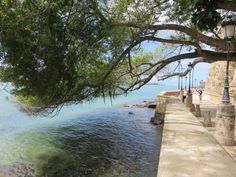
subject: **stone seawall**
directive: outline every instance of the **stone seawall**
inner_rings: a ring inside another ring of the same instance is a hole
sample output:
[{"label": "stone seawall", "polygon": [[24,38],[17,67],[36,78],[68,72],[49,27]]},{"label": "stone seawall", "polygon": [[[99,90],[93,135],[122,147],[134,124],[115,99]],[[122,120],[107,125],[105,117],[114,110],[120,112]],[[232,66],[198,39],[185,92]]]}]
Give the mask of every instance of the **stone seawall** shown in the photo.
[{"label": "stone seawall", "polygon": [[173,97],[177,97],[179,95],[179,91],[169,91],[167,92],[162,92],[157,95],[156,102],[156,106],[155,115],[162,114],[162,115],[165,114],[166,110],[166,106],[168,103],[168,98]]}]

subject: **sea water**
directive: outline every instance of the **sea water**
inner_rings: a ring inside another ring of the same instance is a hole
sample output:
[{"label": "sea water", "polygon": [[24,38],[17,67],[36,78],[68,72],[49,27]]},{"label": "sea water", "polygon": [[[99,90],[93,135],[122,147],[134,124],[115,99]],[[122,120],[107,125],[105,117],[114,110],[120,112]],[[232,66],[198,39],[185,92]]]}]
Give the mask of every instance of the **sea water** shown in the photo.
[{"label": "sea water", "polygon": [[13,97],[5,90],[0,91],[0,174],[6,174],[10,176],[22,176],[75,177],[126,177],[130,176],[137,177],[155,177],[157,172],[157,167],[161,138],[161,129],[149,123],[150,118],[154,115],[154,109],[131,107],[124,107],[123,104],[131,104],[141,103],[145,100],[154,100],[158,93],[165,90],[172,90],[175,88],[155,85],[148,85],[126,96],[118,96],[111,105],[109,98],[104,104],[104,99],[97,99],[91,102],[63,107],[59,114],[53,117],[47,116],[34,117],[20,111],[20,106],[11,101]]}]

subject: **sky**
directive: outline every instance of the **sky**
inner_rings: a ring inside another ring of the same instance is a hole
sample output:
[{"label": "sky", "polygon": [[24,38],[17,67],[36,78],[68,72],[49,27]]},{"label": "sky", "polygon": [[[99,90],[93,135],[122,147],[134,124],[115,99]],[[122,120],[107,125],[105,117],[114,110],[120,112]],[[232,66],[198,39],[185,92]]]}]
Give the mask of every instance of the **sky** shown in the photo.
[{"label": "sky", "polygon": [[[195,84],[195,78],[197,82],[196,85],[199,85],[199,82],[202,81],[207,81],[208,72],[209,70],[210,64],[206,63],[198,63],[194,68],[194,86]],[[168,86],[177,86],[178,84],[178,77],[174,77],[167,79],[163,81],[157,81],[156,77],[155,79],[154,77],[151,81],[151,83],[155,83],[158,82],[160,84]],[[144,42],[142,45],[143,48],[147,51],[153,51],[158,45],[158,43],[148,42]],[[182,60],[181,62],[183,66],[183,68],[186,68],[188,64],[191,60],[185,59],[187,60]],[[183,86],[185,82],[185,79],[183,79]],[[187,76],[188,78],[188,75]]]},{"label": "sky", "polygon": [[[197,82],[196,85],[198,86],[200,81],[207,81],[207,78],[210,64],[206,63],[199,63],[199,64],[195,66],[194,71],[194,86],[195,84],[195,78]],[[170,78],[164,81],[159,81],[158,83],[169,86],[173,86],[174,84],[174,86],[178,85],[178,77],[173,77],[171,78]],[[183,79],[183,85],[185,85],[185,79]],[[153,81],[155,80],[154,78]]]}]

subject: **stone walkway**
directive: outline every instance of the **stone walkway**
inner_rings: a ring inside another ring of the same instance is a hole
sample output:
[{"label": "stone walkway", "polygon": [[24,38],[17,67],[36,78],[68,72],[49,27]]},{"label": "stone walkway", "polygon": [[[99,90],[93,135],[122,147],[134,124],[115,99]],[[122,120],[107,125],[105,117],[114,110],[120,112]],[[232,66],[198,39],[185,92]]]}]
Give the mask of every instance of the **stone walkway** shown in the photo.
[{"label": "stone walkway", "polygon": [[167,107],[163,132],[162,144],[159,164],[158,171],[158,177],[236,177],[236,163],[233,159],[215,139],[209,131],[203,127],[199,120],[181,103],[174,98],[171,98],[171,103],[167,104]]},{"label": "stone walkway", "polygon": [[[203,125],[204,118],[204,114],[208,111],[210,111],[212,124],[212,127],[205,127],[214,137],[215,129],[215,121],[217,106],[218,105],[214,103],[207,100],[202,99],[204,100],[201,102],[199,102],[199,100],[198,95],[193,95],[193,103],[196,104],[200,104],[200,108],[201,108],[202,115],[199,119],[199,120]],[[234,146],[223,146],[225,149],[234,159],[236,162],[236,145]],[[236,128],[235,130],[235,138],[236,136]],[[236,175],[234,176],[236,177]]]}]

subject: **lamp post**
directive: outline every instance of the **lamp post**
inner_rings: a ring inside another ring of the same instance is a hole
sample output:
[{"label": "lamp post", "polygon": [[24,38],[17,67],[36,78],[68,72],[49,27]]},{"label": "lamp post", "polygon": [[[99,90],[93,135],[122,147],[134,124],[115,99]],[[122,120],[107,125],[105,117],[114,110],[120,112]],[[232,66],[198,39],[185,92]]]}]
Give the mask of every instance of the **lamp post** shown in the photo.
[{"label": "lamp post", "polygon": [[[188,92],[191,93],[191,70],[189,73],[189,83]],[[190,64],[189,65],[190,67]]]},{"label": "lamp post", "polygon": [[[179,76],[178,79],[178,89],[180,90],[179,93],[179,97],[182,102],[185,100],[183,99],[184,93],[182,83],[182,76]],[[179,73],[183,72],[182,71],[182,69],[181,60],[179,60],[178,64],[179,62]]]},{"label": "lamp post", "polygon": [[185,90],[187,90],[187,75],[185,78]]},{"label": "lamp post", "polygon": [[[180,74],[181,70],[181,61],[179,59],[178,64],[179,69],[178,67],[179,71],[178,71]],[[180,85],[180,76],[178,76],[178,90],[181,90]]]},{"label": "lamp post", "polygon": [[[180,85],[182,91],[183,89],[183,77],[181,77],[180,81]],[[180,63],[181,73],[183,69],[181,64]]]},{"label": "lamp post", "polygon": [[192,87],[194,90],[194,67],[192,70]]},{"label": "lamp post", "polygon": [[[186,103],[185,101],[186,105],[185,103],[186,107],[191,107],[192,105],[192,100],[191,85],[191,70],[190,70],[189,74],[189,78],[188,76],[189,80],[188,91],[186,97]],[[192,67],[191,63],[189,63],[188,66],[188,68]]]},{"label": "lamp post", "polygon": [[230,45],[235,33],[235,23],[236,22],[232,21],[232,16],[228,16],[226,20],[222,22],[222,26],[224,37],[228,44],[227,59],[226,65],[226,69],[223,95],[221,103],[218,105],[216,119],[216,129],[215,136],[216,138],[221,144],[226,145],[234,145],[235,143],[234,131],[235,129],[235,106],[230,103],[229,86],[229,55]]},{"label": "lamp post", "polygon": [[230,102],[229,89],[229,60],[228,58],[230,45],[231,41],[234,37],[235,31],[235,26],[233,21],[232,20],[232,16],[228,16],[227,19],[229,20],[222,22],[222,26],[224,35],[224,39],[227,40],[228,46],[227,58],[226,69],[226,73],[224,85],[224,90],[222,99],[222,103],[227,104],[231,103]]}]

